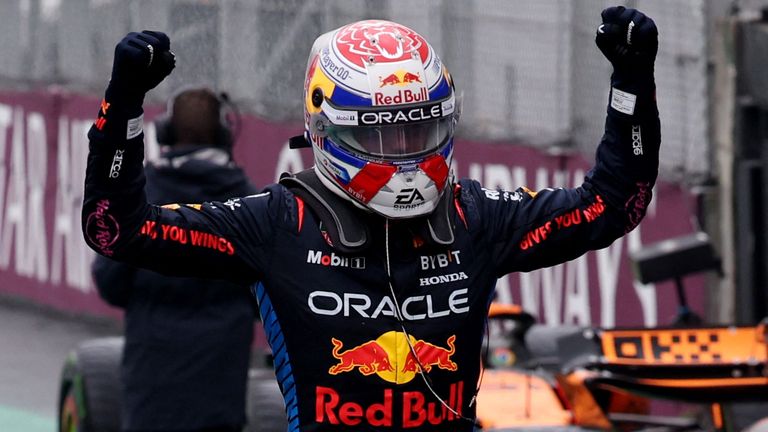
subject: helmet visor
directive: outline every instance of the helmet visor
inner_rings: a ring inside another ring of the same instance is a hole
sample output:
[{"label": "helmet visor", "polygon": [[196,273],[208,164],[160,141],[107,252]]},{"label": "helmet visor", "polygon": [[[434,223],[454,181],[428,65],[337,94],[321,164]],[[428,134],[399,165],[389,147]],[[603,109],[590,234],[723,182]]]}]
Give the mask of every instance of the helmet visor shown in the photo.
[{"label": "helmet visor", "polygon": [[336,143],[345,147],[354,152],[379,158],[394,159],[402,159],[415,157],[435,151],[439,148],[453,135],[454,121],[452,116],[446,116],[433,121],[407,124],[372,126],[331,126],[328,131],[329,137]]}]

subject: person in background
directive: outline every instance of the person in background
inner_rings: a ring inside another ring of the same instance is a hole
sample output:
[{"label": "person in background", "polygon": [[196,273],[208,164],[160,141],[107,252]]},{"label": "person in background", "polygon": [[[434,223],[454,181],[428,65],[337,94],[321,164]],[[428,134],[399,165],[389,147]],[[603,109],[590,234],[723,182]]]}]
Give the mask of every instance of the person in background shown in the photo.
[{"label": "person in background", "polygon": [[[221,280],[170,277],[117,262],[105,257],[98,257],[93,266],[93,274],[100,296],[109,303],[125,310],[125,345],[122,362],[122,427],[124,431],[240,431],[246,422],[245,409],[247,379],[256,307],[248,287]],[[256,189],[232,158],[232,136],[223,112],[223,99],[207,87],[183,89],[171,99],[167,113],[156,122],[158,139],[162,147],[160,157],[146,166],[147,199],[154,204],[203,202],[253,194]]]}]

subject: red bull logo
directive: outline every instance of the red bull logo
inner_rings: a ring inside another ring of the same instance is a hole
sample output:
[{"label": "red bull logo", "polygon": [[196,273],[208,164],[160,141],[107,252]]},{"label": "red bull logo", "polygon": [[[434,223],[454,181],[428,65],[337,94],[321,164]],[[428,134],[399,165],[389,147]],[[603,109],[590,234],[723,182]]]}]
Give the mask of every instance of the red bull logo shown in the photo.
[{"label": "red bull logo", "polygon": [[[378,88],[373,93],[373,105],[391,105],[406,104],[429,101],[429,96],[428,89],[422,76],[425,71],[413,72],[401,68],[391,73],[391,69],[382,71],[382,75],[378,75]],[[375,81],[371,81],[371,86],[376,86]],[[418,68],[418,64],[414,67]]]},{"label": "red bull logo", "polygon": [[[442,389],[446,396],[445,403],[452,408],[448,409],[431,395],[418,390],[407,391],[390,388],[384,389],[380,400],[370,400],[362,403],[339,389],[323,386],[316,386],[315,405],[315,419],[317,423],[375,428],[394,428],[398,430],[440,425],[446,422],[458,421],[461,417],[465,398],[463,381],[457,381]],[[333,358],[338,360],[328,368],[331,375],[356,371],[365,376],[377,375],[386,381],[397,384],[403,384],[413,380],[419,372],[428,373],[435,368],[451,371],[458,371],[458,365],[450,358],[456,353],[456,335],[448,336],[445,346],[417,339],[403,332],[390,331],[373,340],[345,349],[343,342],[335,338],[331,338]]]},{"label": "red bull logo", "polygon": [[403,77],[402,83],[410,83],[415,82],[422,83],[422,81],[419,73],[414,74],[409,72],[406,72]]},{"label": "red bull logo", "polygon": [[379,88],[389,85],[396,85],[401,83],[400,78],[394,73],[384,77],[385,78],[380,77],[380,83]]},{"label": "red bull logo", "polygon": [[329,369],[329,374],[336,375],[343,372],[348,372],[357,368],[363,375],[367,376],[379,371],[393,371],[394,369],[390,363],[388,353],[375,341],[370,341],[347,350],[341,352],[343,343],[337,339],[332,338],[333,348],[332,355],[340,362]]},{"label": "red bull logo", "polygon": [[333,345],[332,354],[338,362],[329,367],[329,374],[335,375],[356,370],[365,376],[369,376],[375,374],[386,381],[398,384],[403,384],[409,382],[420,372],[429,373],[435,367],[449,371],[458,371],[458,365],[450,359],[455,353],[455,335],[451,335],[446,341],[446,347],[433,344],[422,340],[418,340],[409,335],[407,340],[404,332],[389,331],[378,338],[345,350],[343,348],[343,342],[335,338],[330,339]]},{"label": "red bull logo", "polygon": [[[426,88],[420,88],[417,93],[409,89],[402,89],[397,91],[391,95],[386,95],[380,92],[374,93],[374,105],[383,105],[404,104],[420,102],[429,100],[429,95]],[[372,113],[367,113],[362,116],[365,116]],[[366,120],[361,118],[364,122]]]},{"label": "red bull logo", "polygon": [[396,392],[391,389],[384,389],[380,400],[363,404],[330,387],[317,386],[315,390],[315,421],[319,424],[354,426],[364,430],[384,428],[409,429],[440,425],[446,422],[458,421],[463,414],[464,400],[464,382],[460,381],[449,385],[446,396],[446,402],[453,412],[434,399],[432,395],[417,391]]},{"label": "red bull logo", "polygon": [[401,86],[413,83],[422,83],[420,72],[414,73],[409,72],[401,69],[396,71],[395,72],[383,77],[379,76],[379,83],[380,81],[379,89],[386,86],[399,85]]},{"label": "red bull logo", "polygon": [[423,369],[423,371],[429,373],[434,365],[438,368],[451,371],[455,371],[458,369],[457,364],[449,359],[455,352],[455,335],[451,335],[447,340],[448,349],[420,340],[413,345],[413,352],[409,352],[402,370],[404,372],[418,372]]}]

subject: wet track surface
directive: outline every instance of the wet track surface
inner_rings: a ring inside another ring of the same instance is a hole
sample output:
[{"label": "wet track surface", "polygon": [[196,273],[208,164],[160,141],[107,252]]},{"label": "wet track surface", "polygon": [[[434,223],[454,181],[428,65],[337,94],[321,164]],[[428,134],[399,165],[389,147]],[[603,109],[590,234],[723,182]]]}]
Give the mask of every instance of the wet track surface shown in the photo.
[{"label": "wet track surface", "polygon": [[67,316],[0,298],[0,431],[21,432],[55,431],[57,406],[59,373],[68,352],[82,341],[93,338],[121,334],[120,330],[115,323]]}]

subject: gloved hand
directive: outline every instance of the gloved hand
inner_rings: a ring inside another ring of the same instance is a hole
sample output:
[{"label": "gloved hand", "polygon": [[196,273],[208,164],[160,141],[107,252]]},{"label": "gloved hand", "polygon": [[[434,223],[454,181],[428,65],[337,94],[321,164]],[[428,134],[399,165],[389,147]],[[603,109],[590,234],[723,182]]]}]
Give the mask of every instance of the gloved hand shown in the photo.
[{"label": "gloved hand", "polygon": [[132,109],[136,104],[141,105],[146,92],[155,87],[169,75],[175,66],[175,56],[170,49],[170,40],[165,33],[145,30],[140,33],[132,32],[127,35],[116,45],[111,79],[106,94],[107,102],[127,103]]},{"label": "gloved hand", "polygon": [[615,71],[619,73],[636,74],[653,73],[654,63],[658,48],[658,30],[652,19],[636,9],[628,9],[622,6],[606,8],[601,14],[602,23],[597,29],[595,41],[598,47],[614,67]]}]

